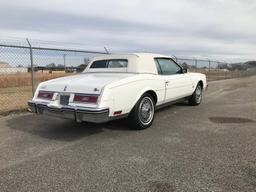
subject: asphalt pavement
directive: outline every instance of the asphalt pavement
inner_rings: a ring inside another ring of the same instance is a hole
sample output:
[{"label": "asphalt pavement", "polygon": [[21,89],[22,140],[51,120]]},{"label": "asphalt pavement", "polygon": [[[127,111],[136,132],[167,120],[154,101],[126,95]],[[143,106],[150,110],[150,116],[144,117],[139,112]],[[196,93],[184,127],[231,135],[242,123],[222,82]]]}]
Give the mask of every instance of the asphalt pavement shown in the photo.
[{"label": "asphalt pavement", "polygon": [[115,121],[104,124],[76,123],[72,121],[35,115],[26,113],[4,117],[0,117],[0,191],[96,191],[146,191],[159,191],[163,192],[186,191],[212,191],[216,192],[256,191],[256,76],[244,78],[217,81],[209,83],[209,88],[204,95],[203,102],[200,106],[189,106],[185,103],[180,103],[163,109],[157,112],[152,127],[142,131],[135,131],[123,121]]}]

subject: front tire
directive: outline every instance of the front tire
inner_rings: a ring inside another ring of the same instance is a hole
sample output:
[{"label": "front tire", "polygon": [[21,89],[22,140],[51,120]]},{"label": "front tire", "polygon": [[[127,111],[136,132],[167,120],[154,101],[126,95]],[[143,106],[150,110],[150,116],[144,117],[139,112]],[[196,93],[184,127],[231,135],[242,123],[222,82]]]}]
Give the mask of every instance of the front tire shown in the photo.
[{"label": "front tire", "polygon": [[190,105],[195,106],[200,104],[202,100],[202,96],[203,90],[202,86],[198,83],[196,88],[193,94],[192,95],[189,99],[189,101],[188,99]]},{"label": "front tire", "polygon": [[145,129],[151,126],[153,122],[155,113],[155,103],[153,98],[150,94],[146,93],[139,99],[139,100],[134,107],[130,114],[129,119],[135,129],[140,130]]}]

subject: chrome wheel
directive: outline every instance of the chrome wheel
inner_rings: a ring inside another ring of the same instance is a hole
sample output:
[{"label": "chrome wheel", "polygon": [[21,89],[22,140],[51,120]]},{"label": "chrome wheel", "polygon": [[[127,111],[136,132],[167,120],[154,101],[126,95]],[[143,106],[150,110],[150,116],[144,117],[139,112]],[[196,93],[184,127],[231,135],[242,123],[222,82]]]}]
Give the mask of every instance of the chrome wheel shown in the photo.
[{"label": "chrome wheel", "polygon": [[202,98],[202,90],[201,86],[197,86],[196,90],[195,91],[195,97],[196,103],[200,103]]},{"label": "chrome wheel", "polygon": [[139,105],[139,118],[140,122],[144,125],[146,125],[150,124],[153,118],[154,114],[154,104],[151,98],[149,97],[143,97]]}]

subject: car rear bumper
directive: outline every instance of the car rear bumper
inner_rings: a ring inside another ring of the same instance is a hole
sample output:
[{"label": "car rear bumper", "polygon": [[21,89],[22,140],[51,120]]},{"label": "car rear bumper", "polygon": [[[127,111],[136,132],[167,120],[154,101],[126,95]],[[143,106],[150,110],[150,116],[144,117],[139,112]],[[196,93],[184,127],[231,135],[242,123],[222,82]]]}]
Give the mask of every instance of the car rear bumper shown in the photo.
[{"label": "car rear bumper", "polygon": [[87,121],[85,122],[101,123],[109,121],[109,109],[107,108],[89,108],[75,107],[67,106],[59,108],[48,106],[47,104],[43,103],[39,103],[31,101],[28,101],[28,105],[29,111],[38,114],[42,114],[61,118],[68,119],[72,119],[77,121],[78,122]]}]

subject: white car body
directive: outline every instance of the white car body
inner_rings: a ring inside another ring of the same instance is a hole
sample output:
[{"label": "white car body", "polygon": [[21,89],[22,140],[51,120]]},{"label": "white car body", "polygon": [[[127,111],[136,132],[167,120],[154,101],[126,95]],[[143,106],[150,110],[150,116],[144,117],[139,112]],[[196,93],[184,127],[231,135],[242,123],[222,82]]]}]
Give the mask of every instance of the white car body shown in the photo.
[{"label": "white car body", "polygon": [[[45,114],[74,119],[79,122],[84,121],[99,123],[122,117],[127,117],[143,94],[148,93],[152,94],[155,100],[155,104],[156,108],[176,101],[191,96],[195,90],[198,83],[201,83],[204,90],[207,86],[206,75],[198,73],[184,73],[168,75],[158,74],[155,58],[171,59],[172,57],[158,54],[140,53],[132,54],[112,54],[95,57],[89,64],[83,73],[59,78],[43,82],[39,84],[32,100],[28,102],[30,110],[39,114]],[[128,61],[127,67],[113,68],[90,68],[94,61],[107,60],[112,60],[123,59]],[[95,95],[98,97],[96,103],[84,102],[74,102],[74,98],[77,93],[88,95]],[[38,98],[39,91],[44,91],[53,93],[53,97],[50,99]],[[68,101],[64,106],[60,101],[60,95],[67,95]]]}]

